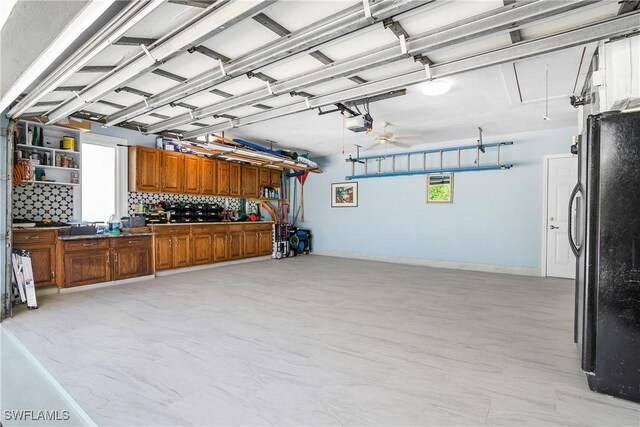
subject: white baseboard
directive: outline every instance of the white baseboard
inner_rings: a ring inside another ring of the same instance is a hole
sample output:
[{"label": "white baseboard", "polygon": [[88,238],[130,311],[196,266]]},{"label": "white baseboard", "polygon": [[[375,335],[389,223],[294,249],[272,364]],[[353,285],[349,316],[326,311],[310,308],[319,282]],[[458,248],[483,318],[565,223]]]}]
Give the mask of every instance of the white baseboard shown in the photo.
[{"label": "white baseboard", "polygon": [[262,256],[260,257],[254,257],[231,261],[221,262],[196,266],[187,267],[175,269],[156,271],[155,276],[157,277],[189,272],[221,267],[240,264],[249,263],[259,261],[270,260],[272,256]]},{"label": "white baseboard", "polygon": [[69,293],[82,291],[94,289],[127,284],[147,280],[154,279],[156,275],[152,275],[142,276],[133,278],[107,282],[86,285],[82,285],[68,288],[60,288],[59,293]]},{"label": "white baseboard", "polygon": [[522,267],[482,264],[434,260],[415,258],[379,255],[355,252],[323,250],[314,249],[312,254],[324,256],[330,256],[384,262],[442,268],[474,271],[494,273],[508,274],[540,277],[541,273],[539,268]]}]

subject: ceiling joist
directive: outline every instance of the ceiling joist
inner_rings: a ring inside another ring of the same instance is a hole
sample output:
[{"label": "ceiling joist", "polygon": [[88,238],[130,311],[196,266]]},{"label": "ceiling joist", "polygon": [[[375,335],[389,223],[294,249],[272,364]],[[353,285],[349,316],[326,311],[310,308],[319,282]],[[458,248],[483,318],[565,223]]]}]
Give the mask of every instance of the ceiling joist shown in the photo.
[{"label": "ceiling joist", "polygon": [[[438,78],[483,68],[490,66],[545,54],[559,50],[638,31],[638,20],[640,13],[636,12],[616,17],[608,20],[591,24],[549,36],[526,41],[504,48],[491,51],[448,63],[436,65],[431,68],[433,77]],[[223,131],[232,128],[251,124],[307,110],[363,97],[370,96],[416,84],[429,80],[423,71],[416,71],[399,76],[368,83],[352,89],[348,89],[338,93],[317,97],[309,100],[236,119],[233,123],[216,125],[183,134],[183,138],[188,139],[211,133]]]},{"label": "ceiling joist", "polygon": [[138,103],[120,112],[114,114],[108,118],[107,125],[112,125],[161,107],[177,99],[184,98],[205,90],[209,90],[217,85],[230,79],[265,66],[345,35],[372,25],[379,20],[428,5],[432,1],[422,0],[417,1],[405,0],[381,0],[371,6],[372,18],[364,16],[361,5],[356,5],[284,37],[231,61],[223,67],[216,67],[174,87],[152,97],[145,103]]},{"label": "ceiling joist", "polygon": [[147,132],[154,133],[175,126],[186,124],[197,119],[270,99],[275,95],[293,92],[300,93],[303,88],[329,81],[338,77],[348,77],[360,86],[368,82],[354,75],[359,72],[383,65],[405,60],[413,55],[425,58],[427,52],[461,43],[490,34],[510,31],[516,21],[522,24],[536,21],[587,5],[587,2],[539,2],[524,4],[517,7],[505,6],[500,9],[480,14],[463,21],[448,25],[410,38],[406,40],[407,53],[403,54],[395,43],[337,62],[333,62],[313,71],[273,84],[269,88],[259,89],[243,95],[236,96],[209,106],[200,108],[189,114],[184,114],[160,123],[153,124],[147,128]]}]

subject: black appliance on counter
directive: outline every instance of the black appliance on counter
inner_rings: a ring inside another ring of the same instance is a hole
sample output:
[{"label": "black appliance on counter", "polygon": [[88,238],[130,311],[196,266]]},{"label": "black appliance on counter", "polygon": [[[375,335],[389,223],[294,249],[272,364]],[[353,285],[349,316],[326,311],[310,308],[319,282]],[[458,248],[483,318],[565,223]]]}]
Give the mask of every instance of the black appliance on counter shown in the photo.
[{"label": "black appliance on counter", "polygon": [[634,401],[640,402],[640,112],[609,112],[591,116],[587,120],[586,133],[573,149],[579,156],[579,179],[570,199],[569,219],[575,211],[575,234],[569,223],[569,243],[577,258],[574,337],[580,351],[582,370],[586,373],[590,389],[598,392]]}]

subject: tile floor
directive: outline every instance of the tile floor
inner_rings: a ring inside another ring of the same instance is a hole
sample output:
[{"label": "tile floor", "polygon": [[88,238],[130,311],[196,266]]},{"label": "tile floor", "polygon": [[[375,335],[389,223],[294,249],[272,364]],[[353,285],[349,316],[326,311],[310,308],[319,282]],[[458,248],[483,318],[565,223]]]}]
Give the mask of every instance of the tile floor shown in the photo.
[{"label": "tile floor", "polygon": [[590,392],[578,367],[576,348],[572,341],[573,283],[569,281],[430,268],[318,256],[309,256],[277,261],[271,260],[162,277],[151,281],[40,298],[38,310],[20,313],[2,324],[12,330],[99,425],[573,425],[640,426],[640,405]]}]

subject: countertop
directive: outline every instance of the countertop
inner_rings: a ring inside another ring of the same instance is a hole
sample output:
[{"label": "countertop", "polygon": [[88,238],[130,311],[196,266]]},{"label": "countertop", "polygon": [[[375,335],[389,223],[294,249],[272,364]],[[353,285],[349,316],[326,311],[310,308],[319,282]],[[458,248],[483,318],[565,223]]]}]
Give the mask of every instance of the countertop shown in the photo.
[{"label": "countertop", "polygon": [[155,224],[148,224],[147,227],[166,226],[183,226],[214,225],[221,225],[244,224],[273,224],[273,221],[219,221],[215,222],[203,222],[181,223],[177,223]]},{"label": "countertop", "polygon": [[139,233],[122,233],[118,235],[104,234],[82,235],[59,235],[58,238],[60,240],[75,240],[96,239],[119,238],[127,238],[145,236],[151,236],[156,233],[150,232],[141,232]]}]

